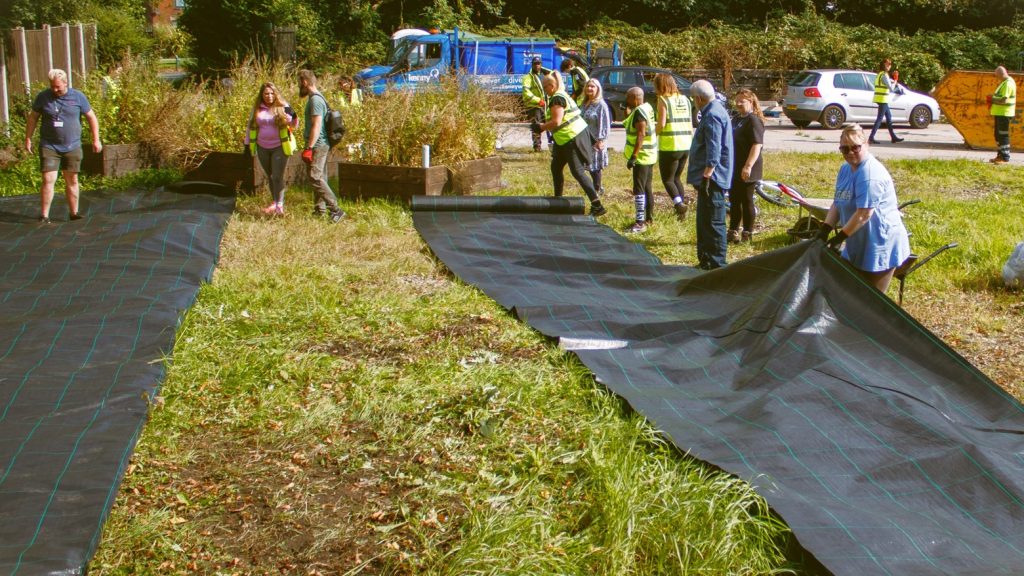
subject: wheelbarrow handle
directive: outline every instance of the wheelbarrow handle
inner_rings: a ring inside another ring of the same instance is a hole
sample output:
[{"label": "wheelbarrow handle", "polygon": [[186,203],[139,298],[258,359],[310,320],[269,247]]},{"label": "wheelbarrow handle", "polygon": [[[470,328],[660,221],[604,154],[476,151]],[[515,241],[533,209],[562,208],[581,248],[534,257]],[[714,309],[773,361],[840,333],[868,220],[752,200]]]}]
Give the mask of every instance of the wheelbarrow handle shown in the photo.
[{"label": "wheelbarrow handle", "polygon": [[898,206],[898,210],[901,211],[906,207],[912,205],[920,203],[922,201],[919,199],[912,199],[899,204]]},{"label": "wheelbarrow handle", "polygon": [[951,242],[939,248],[913,265],[903,276],[906,277],[935,257],[948,249],[955,248],[960,245],[956,242]]}]

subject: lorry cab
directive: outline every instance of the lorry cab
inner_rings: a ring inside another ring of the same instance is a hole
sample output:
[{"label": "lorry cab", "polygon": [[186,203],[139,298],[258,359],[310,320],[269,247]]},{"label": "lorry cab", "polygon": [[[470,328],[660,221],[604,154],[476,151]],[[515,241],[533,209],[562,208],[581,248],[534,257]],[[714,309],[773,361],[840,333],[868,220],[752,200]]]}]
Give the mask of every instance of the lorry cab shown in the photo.
[{"label": "lorry cab", "polygon": [[521,77],[529,71],[533,57],[541,57],[546,68],[556,69],[563,57],[552,38],[489,38],[456,30],[449,32],[409,35],[397,40],[387,65],[368,67],[355,76],[365,91],[380,95],[387,89],[419,89],[426,85],[438,83],[443,75],[456,74],[466,80],[480,83],[493,92],[519,93],[522,88]]}]

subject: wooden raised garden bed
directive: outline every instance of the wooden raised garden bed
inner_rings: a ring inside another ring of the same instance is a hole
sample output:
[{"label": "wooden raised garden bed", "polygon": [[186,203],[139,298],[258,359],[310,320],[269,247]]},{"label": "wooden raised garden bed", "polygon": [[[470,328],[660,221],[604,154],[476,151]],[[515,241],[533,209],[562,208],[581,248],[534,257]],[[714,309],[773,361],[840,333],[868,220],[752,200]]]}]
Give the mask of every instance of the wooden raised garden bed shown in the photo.
[{"label": "wooden raised garden bed", "polygon": [[463,195],[500,187],[501,167],[500,157],[495,156],[466,162],[453,166],[433,166],[429,168],[343,163],[338,164],[338,195],[350,198],[369,198],[384,197],[409,199],[414,195],[440,195],[444,194]]},{"label": "wooden raised garden bed", "polygon": [[139,170],[153,167],[154,163],[142,145],[137,143],[104,145],[103,150],[98,154],[92,151],[92,147],[90,143],[82,141],[83,156],[81,169],[84,174],[99,175],[109,177],[120,177]]}]

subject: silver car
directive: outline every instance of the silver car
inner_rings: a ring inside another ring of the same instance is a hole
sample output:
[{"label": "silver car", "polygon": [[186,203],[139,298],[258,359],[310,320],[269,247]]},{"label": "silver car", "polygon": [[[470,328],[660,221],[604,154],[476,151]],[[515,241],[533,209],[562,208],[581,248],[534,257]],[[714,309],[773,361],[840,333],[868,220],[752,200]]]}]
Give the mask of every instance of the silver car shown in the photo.
[{"label": "silver car", "polygon": [[[837,129],[847,122],[874,123],[878,105],[872,101],[874,94],[874,83],[877,73],[852,70],[807,70],[799,73],[789,81],[784,98],[784,113],[797,127],[804,128],[813,122],[818,122],[826,129]],[[909,123],[912,128],[924,129],[933,121],[939,118],[940,110],[936,100],[926,95],[909,90],[905,85],[897,83],[897,90],[890,105],[893,123]]]}]

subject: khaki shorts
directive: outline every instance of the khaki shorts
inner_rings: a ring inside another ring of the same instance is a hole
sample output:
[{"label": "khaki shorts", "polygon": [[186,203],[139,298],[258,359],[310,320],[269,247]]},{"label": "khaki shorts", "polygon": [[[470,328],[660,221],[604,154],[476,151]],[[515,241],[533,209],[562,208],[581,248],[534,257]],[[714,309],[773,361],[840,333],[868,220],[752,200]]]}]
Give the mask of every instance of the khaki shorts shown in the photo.
[{"label": "khaki shorts", "polygon": [[65,153],[58,152],[48,147],[40,146],[40,166],[43,173],[61,170],[68,172],[76,173],[80,172],[80,168],[83,157],[83,152],[81,146],[75,148]]}]

